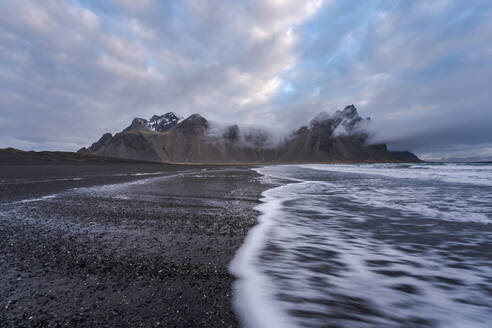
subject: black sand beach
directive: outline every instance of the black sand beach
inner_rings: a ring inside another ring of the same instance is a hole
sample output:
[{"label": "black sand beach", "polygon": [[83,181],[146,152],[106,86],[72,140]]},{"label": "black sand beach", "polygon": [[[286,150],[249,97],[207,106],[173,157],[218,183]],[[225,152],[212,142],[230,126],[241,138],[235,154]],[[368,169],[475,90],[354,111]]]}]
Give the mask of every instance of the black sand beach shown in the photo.
[{"label": "black sand beach", "polygon": [[236,327],[238,323],[231,309],[231,286],[233,278],[228,271],[228,264],[250,228],[256,223],[258,213],[254,209],[261,192],[270,186],[259,183],[259,176],[247,167],[210,167],[167,165],[144,163],[31,163],[31,165],[0,165],[0,327],[55,327],[59,326],[80,327]]}]

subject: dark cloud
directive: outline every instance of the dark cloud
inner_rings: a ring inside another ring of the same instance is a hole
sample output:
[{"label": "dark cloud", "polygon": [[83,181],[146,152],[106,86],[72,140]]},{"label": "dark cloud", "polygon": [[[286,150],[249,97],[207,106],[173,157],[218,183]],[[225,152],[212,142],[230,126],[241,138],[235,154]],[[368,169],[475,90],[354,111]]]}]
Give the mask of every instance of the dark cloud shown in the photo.
[{"label": "dark cloud", "polygon": [[14,146],[25,149],[59,149],[74,150],[91,142],[107,131],[118,131],[136,116],[149,117],[153,114],[173,111],[186,115],[197,112],[216,122],[274,126],[276,130],[293,128],[306,123],[321,110],[333,111],[353,102],[363,115],[373,117],[374,141],[388,141],[392,148],[407,148],[429,158],[459,155],[492,156],[491,110],[488,80],[492,72],[492,4],[487,0],[469,2],[457,0],[415,1],[350,1],[320,0],[192,1],[114,0],[110,2],[83,0],[70,2],[58,0],[6,0],[0,6],[0,147]]}]

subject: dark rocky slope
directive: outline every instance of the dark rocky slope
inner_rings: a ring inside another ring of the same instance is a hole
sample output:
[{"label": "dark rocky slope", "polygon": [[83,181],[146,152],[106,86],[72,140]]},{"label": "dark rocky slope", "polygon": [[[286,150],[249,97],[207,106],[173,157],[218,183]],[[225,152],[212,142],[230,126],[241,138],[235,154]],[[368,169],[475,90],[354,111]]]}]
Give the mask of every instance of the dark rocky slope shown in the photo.
[{"label": "dark rocky slope", "polygon": [[160,116],[155,115],[149,120],[136,118],[129,127],[113,136],[107,132],[102,138],[88,148],[82,148],[80,152],[112,157],[164,162],[219,163],[260,163],[271,162],[275,163],[322,162],[416,162],[420,161],[415,155],[407,151],[401,152],[389,151],[385,144],[372,145],[368,143],[368,135],[365,130],[365,125],[371,120],[360,117],[355,106],[351,105],[332,115],[322,113],[312,120],[309,126],[302,127],[287,138],[276,144],[272,144],[268,133],[260,128],[243,132],[237,125],[227,127],[220,133],[213,132],[209,122],[198,114],[194,114],[184,120],[180,120],[173,112]]}]

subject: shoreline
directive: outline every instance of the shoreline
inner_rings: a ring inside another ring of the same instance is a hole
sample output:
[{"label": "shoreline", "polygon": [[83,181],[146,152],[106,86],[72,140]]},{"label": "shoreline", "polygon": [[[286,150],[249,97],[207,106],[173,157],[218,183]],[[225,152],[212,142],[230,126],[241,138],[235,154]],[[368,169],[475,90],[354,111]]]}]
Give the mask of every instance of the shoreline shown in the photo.
[{"label": "shoreline", "polygon": [[[144,327],[164,326],[239,327],[231,306],[233,276],[229,273],[229,264],[250,229],[257,224],[258,212],[254,207],[259,204],[260,193],[271,187],[259,181],[259,174],[245,167],[208,166],[204,167],[174,166],[166,171],[162,165],[152,168],[139,165],[130,170],[131,165],[106,164],[101,169],[91,165],[91,172],[83,171],[88,167],[83,165],[58,165],[55,169],[25,166],[21,168],[13,167],[1,174],[0,195],[2,199],[0,222],[0,275],[3,283],[0,289],[0,321],[6,326],[47,326],[66,325],[80,327],[90,327],[96,325]],[[37,193],[42,196],[57,194],[37,201],[13,204],[14,201],[36,198]],[[60,180],[81,175],[81,180]],[[30,181],[26,183],[18,182],[19,175]],[[54,180],[39,182],[47,176]]]},{"label": "shoreline", "polygon": [[271,304],[272,295],[265,296],[266,292],[271,285],[270,278],[265,274],[257,269],[253,262],[260,254],[261,249],[266,245],[265,241],[268,230],[274,223],[271,217],[281,213],[282,203],[288,199],[278,199],[271,195],[276,190],[286,187],[289,184],[283,184],[269,189],[262,193],[261,203],[254,208],[261,213],[258,219],[259,223],[250,229],[243,243],[236,253],[230,264],[230,270],[236,278],[233,284],[235,292],[241,294],[241,299],[236,295],[233,301],[233,307],[244,327],[270,327],[279,326],[287,328],[291,326],[288,319],[275,306]]}]

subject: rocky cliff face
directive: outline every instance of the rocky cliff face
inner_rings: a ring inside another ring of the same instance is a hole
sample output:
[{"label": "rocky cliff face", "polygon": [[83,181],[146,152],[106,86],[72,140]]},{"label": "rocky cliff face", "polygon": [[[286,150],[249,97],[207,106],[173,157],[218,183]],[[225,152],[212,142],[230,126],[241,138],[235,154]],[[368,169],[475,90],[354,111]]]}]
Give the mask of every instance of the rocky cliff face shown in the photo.
[{"label": "rocky cliff face", "polygon": [[155,115],[149,120],[138,118],[134,119],[130,126],[113,136],[107,133],[87,149],[83,148],[81,152],[90,152],[96,155],[163,162],[221,163],[302,162],[341,162],[345,161],[358,162],[368,161],[391,162],[416,162],[421,161],[411,152],[389,152],[385,144],[371,145],[367,143],[368,136],[364,128],[370,119],[360,117],[355,106],[351,105],[331,115],[322,113],[313,119],[308,126],[302,127],[281,142],[273,145],[268,142],[270,137],[266,131],[259,129],[251,129],[242,132],[237,125],[229,126],[220,133],[211,133],[210,123],[199,114],[194,114],[184,120],[172,112],[159,116]]}]

